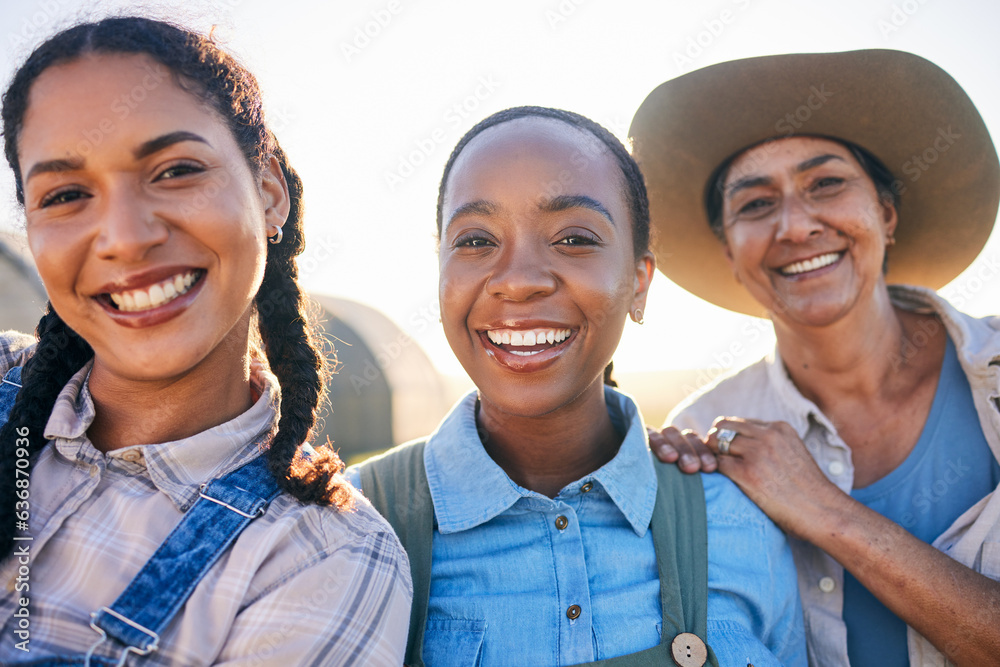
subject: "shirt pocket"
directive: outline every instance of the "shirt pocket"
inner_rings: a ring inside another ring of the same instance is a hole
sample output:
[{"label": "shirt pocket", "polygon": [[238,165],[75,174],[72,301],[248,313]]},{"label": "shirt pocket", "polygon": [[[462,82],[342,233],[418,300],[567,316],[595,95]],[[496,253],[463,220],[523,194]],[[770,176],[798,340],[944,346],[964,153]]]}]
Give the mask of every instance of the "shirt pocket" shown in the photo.
[{"label": "shirt pocket", "polygon": [[428,618],[425,630],[423,653],[423,660],[428,667],[452,666],[461,667],[478,667],[481,663],[483,644],[486,627],[486,621],[432,616]]}]

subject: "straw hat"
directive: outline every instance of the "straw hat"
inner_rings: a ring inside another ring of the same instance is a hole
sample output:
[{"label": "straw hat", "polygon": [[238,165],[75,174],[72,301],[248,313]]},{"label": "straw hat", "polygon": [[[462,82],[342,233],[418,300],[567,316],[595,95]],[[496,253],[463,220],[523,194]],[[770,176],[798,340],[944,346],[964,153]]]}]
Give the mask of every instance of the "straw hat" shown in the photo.
[{"label": "straw hat", "polygon": [[837,53],[775,55],[727,62],[700,69],[663,83],[649,94],[636,113],[630,129],[634,151],[648,184],[657,266],[674,282],[696,295],[726,309],[761,316],[764,309],[735,280],[724,260],[722,245],[709,228],[703,202],[707,181],[717,166],[745,148],[768,139],[794,135],[816,135],[847,140],[868,149],[893,172],[900,195],[899,220],[889,264],[888,282],[922,285],[936,289],[951,281],[974,260],[988,239],[996,218],[1000,196],[1000,165],[988,130],[970,98],[952,77],[931,62],[910,53],[879,49]]}]

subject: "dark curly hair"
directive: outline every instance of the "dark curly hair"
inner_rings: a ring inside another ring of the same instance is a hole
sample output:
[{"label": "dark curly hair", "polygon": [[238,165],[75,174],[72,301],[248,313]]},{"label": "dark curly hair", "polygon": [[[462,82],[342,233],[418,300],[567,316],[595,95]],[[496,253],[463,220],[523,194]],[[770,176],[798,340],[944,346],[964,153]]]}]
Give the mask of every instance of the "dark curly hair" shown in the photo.
[{"label": "dark curly hair", "polygon": [[[5,153],[14,174],[17,200],[24,205],[24,192],[17,145],[33,83],[46,69],[93,53],[146,55],[169,69],[178,85],[214,109],[227,124],[253,172],[259,174],[270,156],[275,156],[287,181],[291,203],[280,244],[269,244],[263,280],[254,300],[259,335],[266,358],[282,389],[281,416],[267,453],[269,466],[281,488],[303,502],[351,508],[354,495],[336,451],[323,446],[307,457],[299,455],[299,446],[310,438],[324,396],[328,364],[307,313],[305,296],[298,284],[296,258],[304,249],[302,226],[302,183],[264,121],[260,90],[253,75],[209,38],[165,22],[138,17],[117,17],[78,25],[57,34],[36,48],[15,74],[3,98],[2,116]],[[38,343],[22,371],[22,386],[6,425],[0,431],[0,508],[15,506],[15,432],[28,427],[30,460],[32,467],[45,442],[43,431],[57,396],[68,380],[94,356],[90,345],[61,320],[50,304],[35,331]],[[15,513],[6,511],[0,514],[0,559],[11,553],[15,531]]]},{"label": "dark curly hair", "polygon": [[[631,218],[634,256],[638,258],[650,248],[650,223],[648,195],[643,175],[636,161],[622,143],[608,130],[597,122],[574,112],[541,106],[521,106],[506,109],[490,115],[471,128],[459,141],[451,153],[445,166],[439,186],[436,221],[438,238],[442,232],[444,195],[450,174],[455,162],[463,150],[474,138],[487,129],[513,120],[531,117],[548,118],[563,122],[594,136],[608,148],[616,159],[622,175],[622,188]],[[617,383],[612,377],[613,365],[612,361],[604,370],[604,384],[616,387]]]},{"label": "dark curly hair", "polygon": [[449,176],[456,160],[470,141],[487,129],[512,120],[530,117],[548,118],[563,122],[592,135],[602,142],[611,152],[621,169],[623,190],[631,219],[634,252],[636,259],[648,250],[650,243],[650,225],[648,196],[644,179],[637,163],[622,143],[608,130],[598,123],[577,113],[554,108],[535,106],[522,106],[505,109],[490,115],[471,128],[459,141],[453,150],[445,166],[439,186],[437,205],[437,232],[440,237],[443,221],[443,199]]}]

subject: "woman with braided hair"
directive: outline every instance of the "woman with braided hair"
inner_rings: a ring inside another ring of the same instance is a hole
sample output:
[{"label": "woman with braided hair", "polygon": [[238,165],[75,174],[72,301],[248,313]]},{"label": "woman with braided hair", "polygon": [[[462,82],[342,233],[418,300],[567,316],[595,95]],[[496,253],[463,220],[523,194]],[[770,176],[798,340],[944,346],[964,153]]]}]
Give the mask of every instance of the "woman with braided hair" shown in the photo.
[{"label": "woman with braided hair", "polygon": [[303,250],[301,182],[264,122],[260,94],[253,76],[209,39],[162,22],[130,16],[74,26],[40,45],[15,75],[2,101],[5,151],[25,213],[28,242],[51,301],[33,339],[13,332],[0,335],[0,508],[0,578],[7,586],[0,598],[0,662],[48,664],[331,664],[399,665],[412,595],[405,555],[391,530],[341,474],[343,465],[332,449],[308,445],[324,389],[325,360],[309,327],[294,258]]}]

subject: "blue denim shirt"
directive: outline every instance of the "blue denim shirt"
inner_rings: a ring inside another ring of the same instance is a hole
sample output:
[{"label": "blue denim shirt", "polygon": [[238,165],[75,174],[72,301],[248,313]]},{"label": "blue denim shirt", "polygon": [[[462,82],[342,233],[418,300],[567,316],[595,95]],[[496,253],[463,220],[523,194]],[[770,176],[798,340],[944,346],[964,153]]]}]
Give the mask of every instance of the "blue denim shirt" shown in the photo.
[{"label": "blue denim shirt", "polygon": [[[518,486],[485,452],[475,425],[476,393],[470,393],[455,406],[426,444],[425,461],[437,524],[433,540],[433,564],[424,657],[428,665],[568,665],[634,653],[660,643],[661,614],[657,563],[650,528],[657,483],[641,415],[630,397],[607,387],[605,398],[614,423],[626,435],[616,457],[597,471],[567,486],[553,499]],[[793,560],[784,535],[727,477],[703,474],[708,520],[708,639],[722,666],[806,665],[805,641]],[[581,608],[575,620],[567,613],[572,604]]]}]

